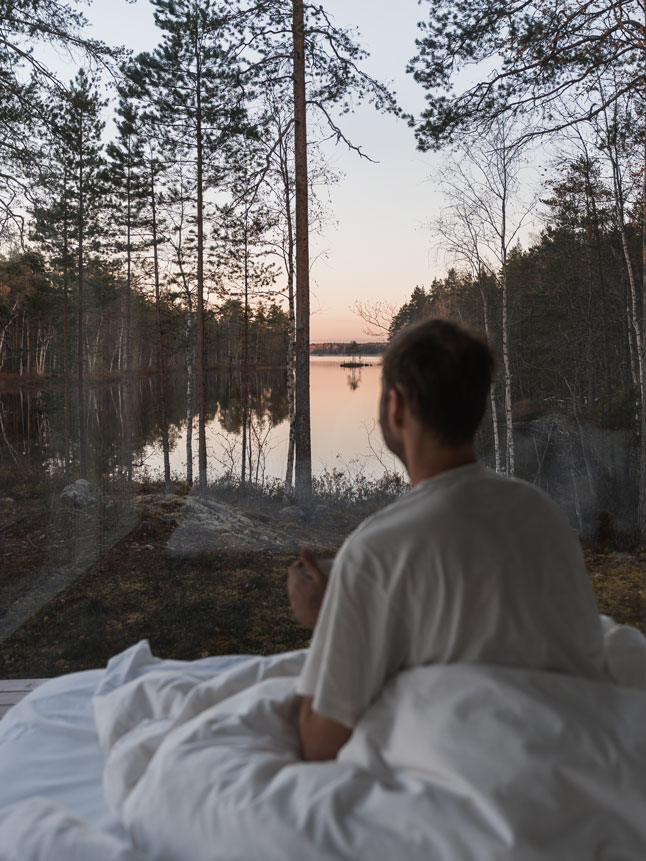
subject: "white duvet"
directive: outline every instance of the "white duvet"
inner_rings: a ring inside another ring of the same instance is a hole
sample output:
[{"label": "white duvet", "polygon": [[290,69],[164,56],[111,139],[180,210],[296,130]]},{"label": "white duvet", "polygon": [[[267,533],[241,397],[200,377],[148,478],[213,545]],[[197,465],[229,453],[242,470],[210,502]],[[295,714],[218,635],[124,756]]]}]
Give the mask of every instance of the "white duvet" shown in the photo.
[{"label": "white duvet", "polygon": [[237,859],[241,861],[363,859],[372,861],[521,859],[643,861],[646,854],[646,664],[644,641],[638,633],[616,628],[607,632],[625,684],[595,682],[564,675],[508,668],[458,665],[417,668],[397,675],[365,715],[335,762],[308,765],[300,761],[296,734],[294,684],[304,653],[243,660],[216,675],[159,667],[143,642],[112,660],[93,699],[96,728],[104,754],[103,791],[121,831],[107,834],[48,799],[27,799],[0,809],[0,857],[5,861],[101,861]]}]

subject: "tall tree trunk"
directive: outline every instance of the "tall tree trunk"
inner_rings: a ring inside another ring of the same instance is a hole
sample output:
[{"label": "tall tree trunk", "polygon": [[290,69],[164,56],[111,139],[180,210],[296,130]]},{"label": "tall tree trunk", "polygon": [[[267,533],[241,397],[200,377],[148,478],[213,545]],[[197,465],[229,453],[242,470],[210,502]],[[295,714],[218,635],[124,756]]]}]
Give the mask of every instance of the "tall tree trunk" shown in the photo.
[{"label": "tall tree trunk", "polygon": [[606,283],[604,275],[601,250],[602,246],[599,217],[593,192],[590,174],[590,163],[586,157],[585,168],[586,190],[586,200],[590,210],[594,239],[601,305],[601,317],[599,321],[602,330],[604,383],[603,387],[605,398],[606,409],[610,409],[612,394],[612,385],[610,369],[610,352],[608,334],[608,317],[606,295]]},{"label": "tall tree trunk", "polygon": [[289,169],[288,149],[284,137],[280,146],[280,162],[283,185],[287,234],[287,282],[289,331],[286,374],[287,380],[287,392],[289,427],[287,462],[285,478],[285,491],[289,494],[293,491],[294,469],[295,435],[295,371],[296,337],[294,283],[295,266],[294,261],[294,240],[293,217],[291,201],[291,187]]},{"label": "tall tree trunk", "polygon": [[243,329],[242,395],[243,421],[242,455],[241,474],[241,488],[244,493],[246,482],[246,458],[247,424],[249,394],[248,389],[249,355],[249,282],[248,259],[248,213],[245,213],[244,236],[244,306]]},{"label": "tall tree trunk", "polygon": [[[642,350],[640,376],[642,383],[640,411],[640,464],[638,518],[638,528],[641,539],[646,541],[646,390],[645,386],[646,372],[644,351]],[[642,168],[642,293],[641,326],[642,340],[646,333],[646,127],[644,133],[644,158]]]},{"label": "tall tree trunk", "polygon": [[196,15],[195,46],[195,54],[197,63],[196,82],[196,138],[197,160],[197,285],[198,289],[197,302],[199,402],[198,445],[199,497],[206,496],[207,482],[207,460],[205,427],[206,423],[206,375],[205,320],[204,297],[204,224],[203,201],[203,149],[202,116],[201,71],[199,54],[198,33],[198,20]]},{"label": "tall tree trunk", "polygon": [[624,302],[624,311],[623,320],[626,338],[626,342],[628,346],[628,358],[632,384],[635,390],[639,391],[639,376],[635,340],[635,334],[633,325],[631,312],[629,290],[625,289]]},{"label": "tall tree trunk", "polygon": [[162,430],[162,443],[164,467],[164,479],[166,491],[170,489],[171,482],[169,436],[168,429],[166,377],[167,373],[161,310],[160,293],[160,280],[158,250],[158,235],[156,211],[156,195],[154,161],[151,154],[151,174],[150,179],[153,253],[157,334],[157,353],[160,383],[159,387],[160,407]]},{"label": "tall tree trunk", "polygon": [[[490,402],[494,447],[495,467],[496,473],[502,473],[502,468],[497,409],[495,391],[495,383],[492,381],[490,388]],[[490,333],[487,296],[481,282],[481,273],[478,273],[478,284],[482,298],[484,325],[487,341],[490,341]]]},{"label": "tall tree trunk", "polygon": [[195,327],[192,295],[189,282],[183,267],[183,236],[182,227],[184,218],[182,205],[182,219],[178,233],[178,238],[176,251],[178,268],[180,272],[186,304],[185,341],[185,354],[187,377],[186,400],[186,481],[189,486],[193,486],[193,434],[194,412],[194,346]]},{"label": "tall tree trunk", "polygon": [[[615,213],[617,226],[619,230],[629,285],[629,298],[628,309],[630,322],[629,333],[634,344],[629,343],[636,367],[639,396],[637,404],[637,424],[639,432],[639,487],[637,527],[642,538],[646,531],[644,516],[646,512],[646,369],[644,345],[644,304],[646,298],[642,298],[642,309],[639,308],[636,279],[630,253],[624,218],[624,197],[619,166],[619,155],[611,145],[608,149],[612,167]],[[642,255],[646,258],[643,237],[642,242]],[[646,188],[646,173],[643,182]],[[646,270],[643,277],[646,282]]]},{"label": "tall tree trunk", "polygon": [[513,476],[515,472],[515,454],[513,434],[512,391],[511,383],[512,381],[510,355],[509,317],[508,310],[508,289],[507,266],[506,246],[503,240],[502,251],[501,290],[502,298],[502,342],[504,377],[506,436],[506,471],[507,475]]},{"label": "tall tree trunk", "polygon": [[20,351],[19,370],[19,376],[23,377],[24,359],[25,328],[26,311],[23,310],[22,316],[21,329]]},{"label": "tall tree trunk", "polygon": [[618,215],[619,228],[630,290],[628,310],[636,355],[637,381],[640,392],[640,396],[643,401],[644,389],[644,352],[639,313],[636,281],[633,266],[630,255],[627,236],[622,215]]},{"label": "tall tree trunk", "polygon": [[69,356],[69,236],[67,198],[67,173],[64,177],[63,202],[64,209],[63,216],[63,290],[64,298],[63,359],[64,391],[64,450],[65,480],[68,484],[71,479],[70,458],[71,436],[71,402]]},{"label": "tall tree trunk", "polygon": [[128,482],[132,482],[133,474],[132,437],[132,405],[131,375],[132,355],[131,332],[131,309],[132,271],[131,248],[131,223],[132,207],[131,192],[130,137],[128,137],[128,163],[126,177],[126,308],[125,335],[125,365],[124,388],[124,426],[126,473]]},{"label": "tall tree trunk", "polygon": [[83,324],[84,258],[84,230],[85,226],[84,197],[84,164],[83,159],[84,145],[82,116],[79,123],[78,153],[79,157],[79,198],[78,221],[78,303],[77,336],[77,367],[78,411],[79,443],[79,477],[86,479],[88,471],[87,456],[87,441],[84,415],[85,411],[84,376]]},{"label": "tall tree trunk", "polygon": [[296,235],[296,364],[295,400],[296,412],[295,467],[295,487],[297,503],[306,510],[311,509],[312,499],[309,353],[309,264],[308,181],[305,70],[305,33],[303,0],[293,0],[293,76],[294,80]]},{"label": "tall tree trunk", "polygon": [[187,470],[186,475],[186,481],[189,486],[193,486],[193,437],[194,415],[194,348],[193,341],[195,328],[192,307],[189,296],[187,311],[186,338],[187,338],[186,355],[187,377],[186,404],[186,424],[187,428],[186,445]]}]

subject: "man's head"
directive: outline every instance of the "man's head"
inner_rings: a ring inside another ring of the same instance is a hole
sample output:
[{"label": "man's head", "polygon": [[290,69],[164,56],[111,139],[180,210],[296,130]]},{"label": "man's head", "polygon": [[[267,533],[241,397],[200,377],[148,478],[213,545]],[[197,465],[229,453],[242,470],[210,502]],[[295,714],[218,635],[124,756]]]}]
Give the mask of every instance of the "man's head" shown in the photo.
[{"label": "man's head", "polygon": [[393,400],[401,401],[424,430],[444,446],[458,447],[471,442],[484,413],[495,363],[493,355],[483,337],[445,319],[428,319],[406,328],[395,336],[384,352],[380,422],[385,442],[392,451],[403,459],[402,443],[390,417],[389,406]]}]

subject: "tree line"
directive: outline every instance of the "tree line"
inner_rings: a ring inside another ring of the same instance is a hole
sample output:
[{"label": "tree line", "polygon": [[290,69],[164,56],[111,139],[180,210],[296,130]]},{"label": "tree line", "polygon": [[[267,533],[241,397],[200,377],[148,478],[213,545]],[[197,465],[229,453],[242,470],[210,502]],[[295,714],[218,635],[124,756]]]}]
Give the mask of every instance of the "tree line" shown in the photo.
[{"label": "tree line", "polygon": [[[0,372],[6,381],[47,376],[51,382],[63,377],[65,367],[64,352],[65,294],[61,291],[41,254],[34,252],[16,252],[0,260]],[[127,296],[123,280],[113,266],[97,257],[87,269],[87,294],[83,328],[83,360],[86,371],[96,379],[119,377],[125,372],[129,358],[132,371],[159,372],[159,353],[156,335],[158,309],[147,293],[136,291],[130,299],[131,354],[128,358],[126,347]],[[246,310],[249,365],[284,366],[289,342],[289,316],[276,301],[259,299]],[[208,367],[241,365],[243,354],[245,308],[241,299],[228,297],[207,311],[205,320]],[[160,308],[163,333],[166,372],[185,371],[188,336],[184,308],[167,293]],[[74,374],[76,358],[72,355],[69,368]]]},{"label": "tree line", "polygon": [[338,342],[316,343],[310,345],[310,351],[311,355],[326,355],[349,356],[358,355],[375,356],[380,354],[385,348],[384,342],[367,342],[357,343],[355,340],[350,342]]}]

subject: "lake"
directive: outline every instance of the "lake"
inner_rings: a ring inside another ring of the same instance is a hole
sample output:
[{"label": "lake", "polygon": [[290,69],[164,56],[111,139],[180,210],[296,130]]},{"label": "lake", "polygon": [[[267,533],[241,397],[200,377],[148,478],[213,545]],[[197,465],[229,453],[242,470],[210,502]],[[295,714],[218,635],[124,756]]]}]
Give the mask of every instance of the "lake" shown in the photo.
[{"label": "lake", "polygon": [[[603,520],[618,532],[628,531],[636,505],[636,443],[630,432],[586,426],[546,403],[543,409],[514,423],[517,475],[542,487],[562,507],[573,527],[583,535],[596,535]],[[381,371],[377,358],[369,367],[344,369],[338,357],[311,357],[311,420],[313,473],[338,470],[351,478],[359,474],[378,479],[387,471],[402,471],[401,465],[383,446],[377,420]],[[159,378],[154,374],[133,379],[127,386],[123,381],[88,384],[83,420],[88,442],[88,477],[96,481],[107,476],[125,476],[134,480],[163,478],[162,433]],[[0,392],[0,457],[5,493],[11,494],[12,485],[26,470],[64,475],[67,463],[71,478],[78,474],[78,411],[73,390],[69,393],[67,410],[62,383],[52,380],[47,389]],[[264,484],[285,479],[289,427],[285,372],[281,369],[251,370],[248,383],[250,413],[251,473],[257,483]],[[225,475],[240,476],[243,415],[242,404],[243,378],[238,368],[208,374],[206,420],[209,482]],[[184,481],[187,474],[187,377],[177,374],[167,382],[167,419],[172,477]],[[478,440],[479,454],[487,465],[493,466],[491,415],[484,418]],[[193,476],[197,478],[197,391],[195,387],[191,437]],[[502,410],[498,420],[504,445]]]},{"label": "lake", "polygon": [[[312,466],[315,473],[335,469],[378,477],[386,470],[402,470],[395,458],[383,449],[377,419],[381,372],[378,360],[360,369],[341,368],[342,357],[311,357],[311,381]],[[118,474],[131,467],[133,479],[163,477],[162,432],[158,376],[137,377],[127,388],[123,382],[89,383],[84,418],[88,438],[90,478]],[[0,392],[0,461],[54,472],[64,470],[66,443],[65,401],[62,383],[54,382],[45,389]],[[251,425],[251,450],[254,476],[260,482],[285,478],[289,429],[285,373],[282,369],[250,370],[249,387]],[[207,387],[207,423],[208,478],[211,482],[226,472],[236,474],[241,457],[243,412],[241,403],[242,379],[240,371],[234,367],[230,372],[210,372]],[[186,378],[178,374],[167,381],[167,403],[172,477],[183,481],[187,472],[187,439]],[[72,475],[77,452],[78,411],[75,385],[70,392],[68,445]],[[193,473],[197,476],[197,389],[194,385],[192,432]]]},{"label": "lake", "polygon": [[[384,450],[377,422],[381,372],[378,362],[362,368],[347,369],[340,366],[343,359],[320,356],[310,359],[312,467],[314,473],[339,469],[351,475],[361,472],[371,477],[380,477],[386,470],[401,470],[401,466],[391,454]],[[252,460],[258,465],[257,480],[285,479],[289,432],[285,390],[284,411],[262,408],[262,396],[252,412]],[[241,457],[242,429],[231,424],[230,410],[219,404],[216,413],[207,423],[208,476],[211,481],[224,471],[234,470]],[[140,469],[155,477],[163,476],[163,459],[160,444],[157,440],[142,450]],[[186,446],[187,428],[185,422],[175,437],[171,458],[171,472],[179,477],[186,475]],[[193,433],[194,473],[197,467],[197,429],[194,425]],[[256,385],[256,400],[259,394]]]}]

